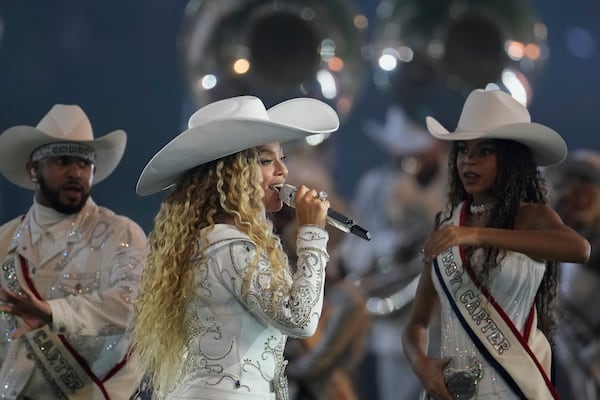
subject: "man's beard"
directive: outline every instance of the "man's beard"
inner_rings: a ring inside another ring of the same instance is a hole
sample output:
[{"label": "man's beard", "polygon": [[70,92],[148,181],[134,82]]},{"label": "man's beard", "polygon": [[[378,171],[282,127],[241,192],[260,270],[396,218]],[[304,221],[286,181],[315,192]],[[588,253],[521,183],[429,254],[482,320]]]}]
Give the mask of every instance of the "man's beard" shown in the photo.
[{"label": "man's beard", "polygon": [[78,213],[82,209],[86,202],[91,192],[83,193],[81,200],[75,204],[65,204],[61,202],[59,196],[59,192],[50,188],[46,183],[42,176],[38,176],[38,182],[40,190],[42,194],[48,203],[50,207],[59,212],[68,215]]}]

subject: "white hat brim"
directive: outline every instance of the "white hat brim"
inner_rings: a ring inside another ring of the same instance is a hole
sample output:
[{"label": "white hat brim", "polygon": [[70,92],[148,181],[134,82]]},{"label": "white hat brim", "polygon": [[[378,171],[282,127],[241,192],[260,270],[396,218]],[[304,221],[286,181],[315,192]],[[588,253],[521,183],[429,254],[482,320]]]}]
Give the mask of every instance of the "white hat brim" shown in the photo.
[{"label": "white hat brim", "polygon": [[[35,186],[26,169],[26,164],[30,159],[31,153],[40,146],[61,141],[71,142],[69,140],[61,139],[47,134],[33,126],[20,125],[9,128],[0,135],[0,172],[11,182],[26,189],[35,190]],[[88,141],[80,140],[72,141],[76,143],[82,143],[94,148],[96,155],[94,183],[100,182],[108,177],[118,165],[124,153],[127,139],[126,134],[123,130],[116,130],[97,139]]]},{"label": "white hat brim", "polygon": [[561,136],[554,130],[544,125],[532,122],[528,123],[514,123],[505,125],[483,132],[461,131],[451,132],[444,127],[434,118],[429,115],[426,119],[426,124],[431,135],[438,139],[448,141],[453,141],[483,139],[500,139],[516,141],[530,148],[532,152],[536,164],[540,166],[548,166],[560,163],[566,158],[567,152],[567,145]]},{"label": "white hat brim", "polygon": [[136,193],[142,197],[170,188],[189,169],[243,150],[273,142],[286,142],[305,138],[311,135],[335,132],[339,126],[339,119],[332,108],[312,99],[291,99],[267,110],[270,120],[256,119],[226,119],[210,121],[186,130],[174,138],[155,154],[143,169],[136,186]]}]

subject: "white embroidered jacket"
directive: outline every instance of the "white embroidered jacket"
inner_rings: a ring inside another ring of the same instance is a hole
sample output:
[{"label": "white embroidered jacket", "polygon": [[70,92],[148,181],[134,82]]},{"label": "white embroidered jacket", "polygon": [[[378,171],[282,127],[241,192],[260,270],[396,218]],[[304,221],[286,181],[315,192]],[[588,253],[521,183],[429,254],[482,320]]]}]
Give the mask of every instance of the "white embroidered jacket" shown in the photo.
[{"label": "white embroidered jacket", "polygon": [[[51,331],[63,335],[68,343],[83,359],[101,382],[109,372],[126,357],[131,342],[126,332],[133,314],[132,300],[137,296],[141,272],[146,260],[146,236],[140,227],[130,219],[120,216],[88,199],[80,214],[69,216],[45,231],[35,224],[31,208],[23,219],[19,218],[0,227],[0,234],[7,234],[7,228],[14,232],[8,248],[8,254],[16,252],[27,260],[27,273],[39,295],[51,305],[53,317]],[[5,316],[0,321],[0,398],[16,399],[19,395],[40,400],[73,398],[58,387],[48,372],[41,367],[44,363],[53,367],[55,375],[65,373],[51,356],[52,352],[43,349],[42,340],[36,343],[48,360],[41,360],[22,339],[9,339],[15,321]],[[134,361],[130,360],[103,384],[111,400],[129,399],[140,379]],[[15,282],[16,276],[12,275],[8,266],[2,265],[3,282]],[[28,287],[23,278],[24,273],[19,273],[19,285]],[[14,268],[22,269],[21,263],[15,262]],[[4,253],[1,253],[0,262],[4,261]]]},{"label": "white embroidered jacket", "polygon": [[[271,289],[269,271],[271,265],[266,258],[262,257],[252,277],[248,294],[242,298],[241,291],[244,276],[248,273],[248,265],[256,253],[256,246],[246,235],[230,225],[216,225],[209,237],[208,262],[197,284],[197,292],[200,298],[188,308],[192,321],[188,329],[188,350],[183,361],[183,376],[169,398],[176,399],[217,399],[222,400],[245,399],[287,399],[287,382],[284,375],[285,362],[283,352],[288,335],[296,337],[309,337],[316,331],[322,308],[326,264],[328,260],[326,249],[328,238],[327,232],[315,226],[301,226],[297,239],[298,259],[296,274],[289,277],[289,291],[274,294]],[[273,308],[272,297],[277,296],[277,306]]]}]

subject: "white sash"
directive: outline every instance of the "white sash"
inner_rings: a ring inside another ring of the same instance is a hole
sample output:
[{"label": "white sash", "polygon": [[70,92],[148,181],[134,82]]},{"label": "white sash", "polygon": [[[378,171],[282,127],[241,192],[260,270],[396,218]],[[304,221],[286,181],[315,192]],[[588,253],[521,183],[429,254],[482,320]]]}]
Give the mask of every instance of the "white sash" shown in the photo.
[{"label": "white sash", "polygon": [[460,248],[456,246],[441,253],[433,263],[433,271],[450,302],[453,310],[461,324],[473,341],[480,352],[494,369],[502,376],[514,392],[522,398],[539,400],[560,398],[549,378],[551,365],[551,349],[546,337],[537,327],[537,316],[534,305],[524,333],[522,335],[484,286],[481,291],[469,275],[470,271],[463,262],[464,258]]},{"label": "white sash", "polygon": [[65,349],[59,337],[48,330],[47,326],[39,329],[29,332],[23,337],[26,343],[28,353],[28,357],[32,357],[36,365],[46,378],[70,399],[86,399],[101,398],[110,399],[104,390],[96,385],[92,384],[92,380],[69,351]]}]

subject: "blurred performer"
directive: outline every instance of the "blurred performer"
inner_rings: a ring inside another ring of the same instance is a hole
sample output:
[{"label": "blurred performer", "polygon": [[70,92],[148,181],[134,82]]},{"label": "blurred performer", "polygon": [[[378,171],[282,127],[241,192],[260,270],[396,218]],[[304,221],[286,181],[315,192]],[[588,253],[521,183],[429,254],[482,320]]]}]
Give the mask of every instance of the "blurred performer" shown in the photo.
[{"label": "blurred performer", "polygon": [[388,111],[384,126],[369,122],[365,128],[368,135],[390,153],[390,159],[388,164],[366,172],[359,182],[353,205],[352,214],[372,233],[374,240],[368,242],[349,236],[343,244],[342,254],[343,265],[351,279],[359,282],[359,286],[369,295],[367,306],[369,313],[374,316],[365,361],[362,368],[362,388],[364,397],[369,400],[416,399],[421,387],[404,355],[400,338],[408,310],[405,306],[412,301],[422,266],[418,252],[428,233],[436,213],[443,209],[446,190],[445,146],[431,138],[425,129],[409,119],[402,109],[392,106]]},{"label": "blurred performer", "polygon": [[[285,355],[290,361],[286,369],[289,381],[290,400],[354,400],[358,399],[353,379],[364,349],[364,341],[368,327],[368,318],[365,308],[365,300],[359,288],[351,282],[344,279],[339,268],[339,244],[347,234],[327,225],[330,240],[326,249],[330,255],[330,261],[326,270],[325,295],[322,314],[315,335],[306,339],[292,339],[288,342]],[[345,203],[337,191],[319,148],[305,145],[295,145],[292,149],[288,149],[286,162],[289,168],[288,182],[297,186],[303,184],[324,189],[327,193],[332,208],[343,213],[347,210]],[[273,219],[282,233],[282,240],[288,254],[295,254],[295,240],[298,228],[292,209],[285,206],[283,210],[275,214]]]},{"label": "blurred performer", "polygon": [[557,190],[554,196],[556,207],[564,222],[585,237],[593,245],[589,261],[585,264],[564,263],[561,267],[559,299],[560,322],[557,333],[556,345],[560,368],[557,374],[557,387],[561,393],[561,398],[591,400],[600,399],[600,312],[597,307],[600,302],[600,153],[589,150],[579,150],[572,153],[562,165],[549,171],[548,175],[555,180]]}]

